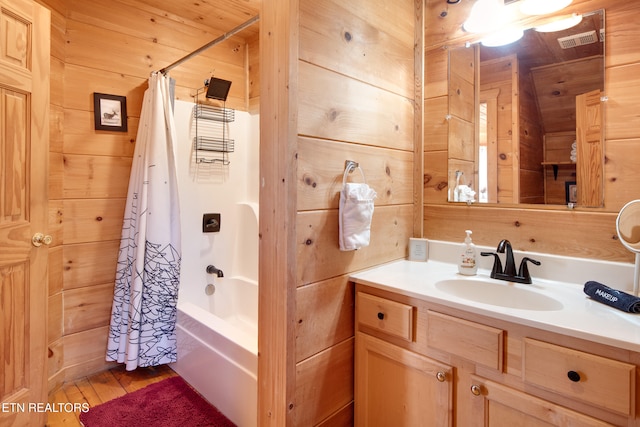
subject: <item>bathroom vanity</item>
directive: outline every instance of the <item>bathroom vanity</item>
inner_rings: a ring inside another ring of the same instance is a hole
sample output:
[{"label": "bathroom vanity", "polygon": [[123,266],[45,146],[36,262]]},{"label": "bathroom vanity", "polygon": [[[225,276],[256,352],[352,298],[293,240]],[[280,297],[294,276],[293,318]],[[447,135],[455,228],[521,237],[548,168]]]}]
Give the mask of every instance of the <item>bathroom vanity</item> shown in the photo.
[{"label": "bathroom vanity", "polygon": [[432,261],[421,263],[402,260],[352,275],[356,292],[355,420],[357,426],[491,426],[544,425],[569,426],[640,425],[636,414],[640,357],[640,316],[622,312],[589,299],[578,284],[559,283],[536,278],[531,286],[488,279],[488,271],[482,269],[477,276],[466,278],[457,274],[455,264]]}]

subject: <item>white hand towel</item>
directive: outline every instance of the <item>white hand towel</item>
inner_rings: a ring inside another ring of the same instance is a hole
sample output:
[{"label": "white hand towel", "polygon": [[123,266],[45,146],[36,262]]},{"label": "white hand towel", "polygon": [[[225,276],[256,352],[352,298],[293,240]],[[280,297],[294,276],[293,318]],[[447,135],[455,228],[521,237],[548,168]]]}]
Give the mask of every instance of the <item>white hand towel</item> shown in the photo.
[{"label": "white hand towel", "polygon": [[[374,209],[374,200],[377,194],[371,187],[365,183],[347,183],[346,178],[348,174],[348,169],[343,178],[343,187],[340,193],[339,214],[339,245],[341,251],[345,251],[356,250],[369,245],[370,237],[370,229],[372,217]],[[358,167],[363,176],[362,170]]]}]

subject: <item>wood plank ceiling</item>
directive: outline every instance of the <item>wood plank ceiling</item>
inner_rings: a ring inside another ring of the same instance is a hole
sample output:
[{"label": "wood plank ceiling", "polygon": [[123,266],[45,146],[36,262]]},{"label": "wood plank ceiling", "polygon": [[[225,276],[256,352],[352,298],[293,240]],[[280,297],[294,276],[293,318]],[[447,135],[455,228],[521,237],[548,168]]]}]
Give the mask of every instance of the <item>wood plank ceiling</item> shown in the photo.
[{"label": "wood plank ceiling", "polygon": [[[136,2],[158,11],[164,11],[163,15],[179,17],[192,22],[200,23],[205,27],[209,28],[214,33],[222,35],[260,13],[262,0],[188,0],[184,1],[168,0],[137,0]],[[259,25],[253,25],[243,31],[238,36],[248,40],[258,36],[259,30]],[[194,45],[194,50],[199,47]]]}]

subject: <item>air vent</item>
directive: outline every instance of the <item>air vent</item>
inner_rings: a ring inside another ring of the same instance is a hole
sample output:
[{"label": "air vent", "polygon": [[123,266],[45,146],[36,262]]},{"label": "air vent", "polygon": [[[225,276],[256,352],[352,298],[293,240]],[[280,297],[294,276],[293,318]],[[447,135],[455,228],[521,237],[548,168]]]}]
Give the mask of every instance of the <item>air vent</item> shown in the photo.
[{"label": "air vent", "polygon": [[594,43],[598,42],[598,36],[595,30],[589,32],[581,33],[565,37],[558,38],[558,42],[563,49],[566,49],[588,44]]}]

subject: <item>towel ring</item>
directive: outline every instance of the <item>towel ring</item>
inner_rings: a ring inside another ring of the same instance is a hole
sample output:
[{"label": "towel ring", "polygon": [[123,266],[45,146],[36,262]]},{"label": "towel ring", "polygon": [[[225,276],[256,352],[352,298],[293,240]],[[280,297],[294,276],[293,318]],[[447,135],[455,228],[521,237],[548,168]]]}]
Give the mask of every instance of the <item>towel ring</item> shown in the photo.
[{"label": "towel ring", "polygon": [[346,160],[345,163],[345,168],[343,176],[343,186],[347,181],[347,176],[352,172],[355,170],[359,171],[362,177],[364,183],[366,183],[366,179],[364,173],[362,169],[357,162],[350,160]]},{"label": "towel ring", "polygon": [[351,160],[345,160],[345,170],[346,170],[352,173],[353,169],[359,168],[359,163]]}]

